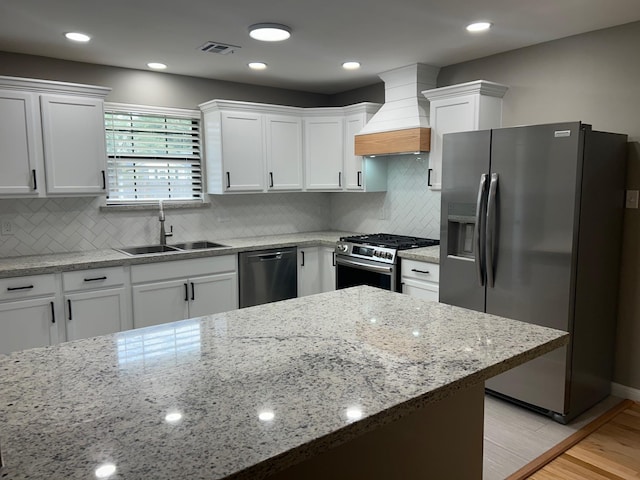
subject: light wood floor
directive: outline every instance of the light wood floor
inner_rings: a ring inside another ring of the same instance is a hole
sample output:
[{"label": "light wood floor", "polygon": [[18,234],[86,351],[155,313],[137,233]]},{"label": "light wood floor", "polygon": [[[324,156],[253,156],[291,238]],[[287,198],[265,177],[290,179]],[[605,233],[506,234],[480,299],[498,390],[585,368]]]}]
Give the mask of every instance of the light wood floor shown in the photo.
[{"label": "light wood floor", "polygon": [[551,462],[529,477],[530,480],[571,480],[575,479],[592,480],[612,479],[616,480],[640,478],[640,405],[636,403],[614,417],[602,426]]},{"label": "light wood floor", "polygon": [[[490,396],[485,396],[484,456],[483,475],[483,480],[503,480],[534,459],[564,440],[615,405],[619,403],[621,399],[613,396],[609,397],[575,420],[568,425],[562,425],[544,416]],[[572,478],[579,479],[580,475]]]}]

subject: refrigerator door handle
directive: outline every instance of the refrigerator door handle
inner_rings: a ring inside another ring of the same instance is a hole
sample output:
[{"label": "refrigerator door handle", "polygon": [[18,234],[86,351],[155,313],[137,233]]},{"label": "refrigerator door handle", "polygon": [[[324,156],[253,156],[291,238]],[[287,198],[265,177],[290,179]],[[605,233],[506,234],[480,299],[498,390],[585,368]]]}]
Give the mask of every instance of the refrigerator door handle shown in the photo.
[{"label": "refrigerator door handle", "polygon": [[485,195],[487,180],[487,174],[481,174],[478,191],[476,207],[475,224],[474,232],[475,260],[478,277],[479,285],[484,287],[485,281],[485,272],[484,257],[483,253],[485,249],[484,246],[484,235],[482,234],[484,229]]},{"label": "refrigerator door handle", "polygon": [[496,240],[496,197],[499,180],[499,175],[496,173],[492,173],[491,176],[487,205],[486,238],[486,259],[487,285],[490,287],[494,287],[495,283],[495,263],[494,259]]}]

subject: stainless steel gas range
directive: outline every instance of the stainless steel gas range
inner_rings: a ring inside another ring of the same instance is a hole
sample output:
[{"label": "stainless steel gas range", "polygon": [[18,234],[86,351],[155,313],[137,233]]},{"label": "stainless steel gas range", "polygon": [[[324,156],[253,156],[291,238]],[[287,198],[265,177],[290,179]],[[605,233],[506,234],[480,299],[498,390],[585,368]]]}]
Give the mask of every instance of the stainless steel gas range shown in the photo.
[{"label": "stainless steel gas range", "polygon": [[379,234],[359,235],[340,238],[335,247],[336,259],[336,289],[360,285],[369,285],[393,291],[400,291],[400,265],[398,259],[398,251],[414,248],[439,245],[439,240],[399,235],[378,233]]}]

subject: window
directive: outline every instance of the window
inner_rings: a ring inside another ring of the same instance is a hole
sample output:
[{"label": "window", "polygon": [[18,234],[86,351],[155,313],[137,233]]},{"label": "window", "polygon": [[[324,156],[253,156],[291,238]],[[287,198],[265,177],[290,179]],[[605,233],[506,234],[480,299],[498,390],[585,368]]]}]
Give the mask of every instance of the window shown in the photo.
[{"label": "window", "polygon": [[200,115],[198,111],[159,108],[117,104],[105,104],[105,122],[108,162],[108,204],[137,203],[155,203],[159,200],[192,201],[202,201],[202,177],[200,155]]}]

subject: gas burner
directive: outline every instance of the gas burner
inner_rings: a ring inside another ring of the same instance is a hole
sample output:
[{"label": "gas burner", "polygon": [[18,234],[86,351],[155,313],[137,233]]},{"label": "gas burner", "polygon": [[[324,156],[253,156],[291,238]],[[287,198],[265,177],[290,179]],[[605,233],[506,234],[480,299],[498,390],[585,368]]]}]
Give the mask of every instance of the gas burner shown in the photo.
[{"label": "gas burner", "polygon": [[350,242],[356,244],[376,246],[391,248],[398,250],[405,250],[405,249],[439,245],[439,240],[429,239],[417,237],[399,235],[382,233],[378,233],[374,234],[369,234],[343,237],[339,238],[341,242]]}]

